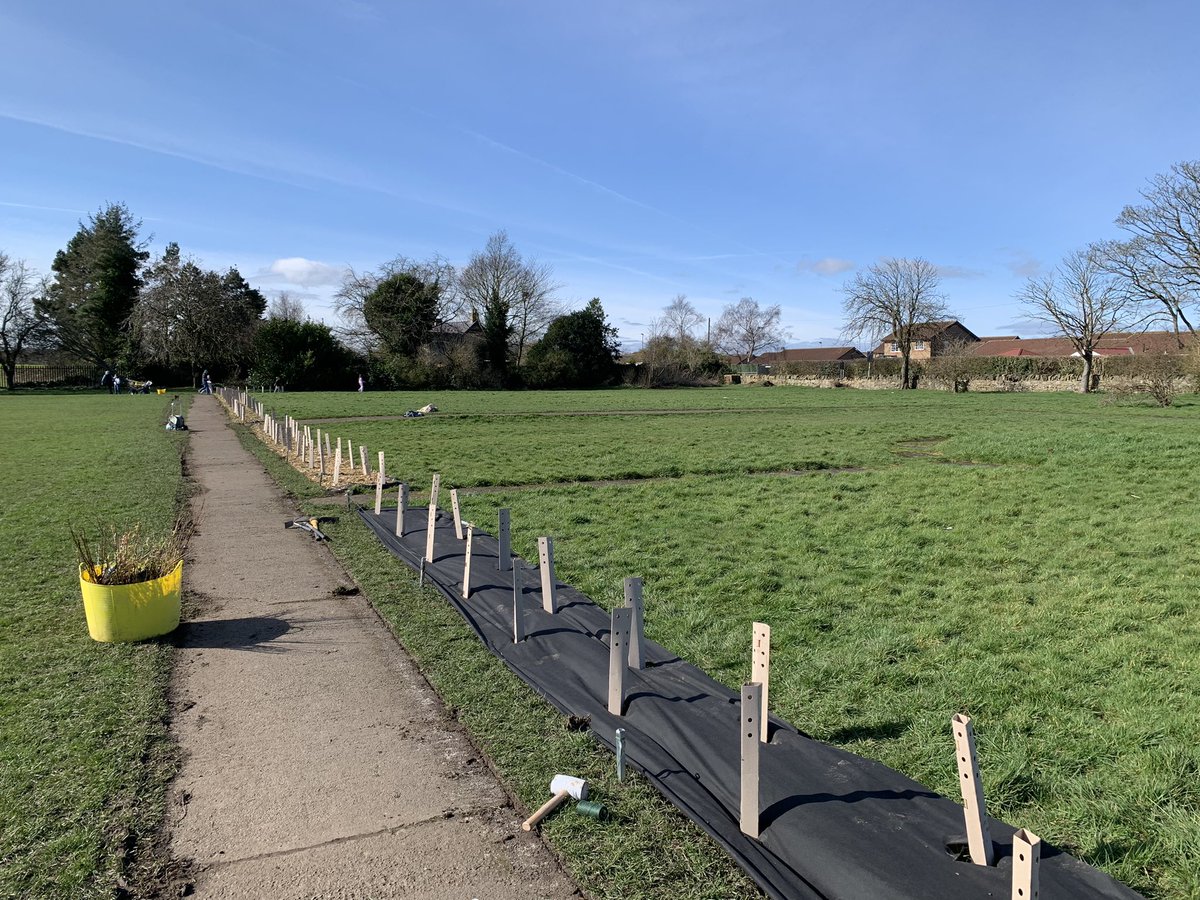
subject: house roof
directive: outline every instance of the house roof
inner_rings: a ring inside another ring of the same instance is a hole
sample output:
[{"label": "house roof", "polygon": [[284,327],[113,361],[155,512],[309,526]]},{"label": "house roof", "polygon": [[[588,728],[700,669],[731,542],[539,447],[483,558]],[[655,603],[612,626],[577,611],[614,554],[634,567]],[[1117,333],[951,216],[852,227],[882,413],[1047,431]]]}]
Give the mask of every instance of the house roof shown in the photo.
[{"label": "house roof", "polygon": [[471,321],[455,321],[439,323],[431,329],[433,334],[452,335],[463,335],[478,332],[482,330],[480,324],[476,319]]},{"label": "house roof", "polygon": [[[938,337],[951,328],[956,325],[964,331],[973,340],[980,339],[957,319],[916,324],[913,329],[913,340],[931,340]],[[896,339],[894,332],[885,336],[880,343],[880,348]]]},{"label": "house roof", "polygon": [[[1076,354],[1076,349],[1069,339],[1060,336],[1047,338],[1001,338],[985,339],[970,348],[970,355],[985,357],[1035,357],[1066,358]],[[1093,354],[1100,356],[1117,356],[1147,354],[1166,354],[1182,352],[1174,332],[1161,331],[1137,333],[1112,333],[1101,340]],[[1185,334],[1184,342],[1189,344],[1189,339]]]},{"label": "house roof", "polygon": [[863,358],[863,354],[853,346],[842,347],[793,348],[770,352],[758,355],[751,361],[756,364],[767,365],[790,362],[810,361],[814,362],[837,361]]}]

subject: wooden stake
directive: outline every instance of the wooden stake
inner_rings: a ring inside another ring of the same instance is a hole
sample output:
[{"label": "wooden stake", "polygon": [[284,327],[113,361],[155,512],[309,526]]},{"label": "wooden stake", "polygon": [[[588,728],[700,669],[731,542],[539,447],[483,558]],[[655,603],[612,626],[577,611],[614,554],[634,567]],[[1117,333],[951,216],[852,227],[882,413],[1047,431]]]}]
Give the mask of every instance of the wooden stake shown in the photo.
[{"label": "wooden stake", "polygon": [[464,559],[464,569],[462,589],[462,595],[464,599],[469,599],[471,591],[470,585],[471,563],[473,543],[474,526],[470,523],[466,523],[466,543]]},{"label": "wooden stake", "polygon": [[440,483],[440,475],[434,474],[428,507],[427,539],[426,550],[426,558],[431,564],[433,561],[437,509],[437,496]]},{"label": "wooden stake", "polygon": [[[347,439],[347,453],[349,473],[353,474],[355,470],[355,458],[353,444],[351,440]],[[341,439],[339,437],[339,445]]]},{"label": "wooden stake", "polygon": [[549,537],[539,537],[538,541],[541,576],[541,588],[543,607],[545,611],[552,614],[556,612],[556,582],[554,570],[553,539]]},{"label": "wooden stake", "polygon": [[382,450],[378,452],[378,473],[381,479],[385,477],[385,454]]},{"label": "wooden stake", "polygon": [[507,571],[511,569],[512,565],[511,540],[511,522],[510,509],[503,508],[498,510],[498,542],[499,548],[497,565],[498,571]]},{"label": "wooden stake", "polygon": [[625,606],[631,610],[631,637],[629,645],[629,666],[634,669],[640,670],[644,668],[643,650],[644,630],[643,591],[643,580],[638,577],[627,577],[624,581]]},{"label": "wooden stake", "polygon": [[761,685],[762,702],[759,713],[761,740],[765,744],[768,740],[768,704],[770,665],[770,651],[771,629],[767,624],[755,622],[753,626],[753,638],[751,682]]},{"label": "wooden stake", "polygon": [[398,490],[397,507],[397,514],[395,534],[403,538],[405,531],[405,518],[408,502],[409,488],[406,483],[401,483]]},{"label": "wooden stake", "polygon": [[451,489],[450,493],[456,539],[461,540],[464,538],[463,526],[457,489]]},{"label": "wooden stake", "polygon": [[360,453],[361,471],[363,476],[370,476],[370,471],[367,462],[367,447],[360,445],[359,449]]},{"label": "wooden stake", "polygon": [[324,448],[318,439],[317,448],[318,446],[319,468],[318,483],[322,485],[325,475],[326,457]]},{"label": "wooden stake", "polygon": [[741,727],[740,828],[743,833],[755,839],[759,838],[760,822],[759,764],[762,723],[760,712],[762,701],[762,684],[752,682],[743,685],[741,695]]},{"label": "wooden stake", "polygon": [[954,734],[959,777],[969,849],[972,860],[976,865],[991,866],[994,862],[994,850],[987,819],[986,803],[980,777],[971,717],[961,714],[952,716],[952,729]]},{"label": "wooden stake", "polygon": [[383,482],[383,474],[378,472],[376,480],[375,515],[380,515],[382,510]]},{"label": "wooden stake", "polygon": [[333,487],[339,486],[341,473],[342,461],[342,448],[340,439],[339,438],[334,458],[333,481],[332,480]]},{"label": "wooden stake", "polygon": [[628,667],[627,661],[631,619],[631,610],[624,607],[616,607],[611,611],[609,677],[608,686],[608,710],[612,715],[622,716],[625,696],[625,674]]},{"label": "wooden stake", "polygon": [[437,506],[440,494],[440,474],[435,473],[432,477],[430,497],[430,505]]},{"label": "wooden stake", "polygon": [[324,435],[324,445],[326,457],[332,459],[333,455],[331,449],[329,433],[327,430]]},{"label": "wooden stake", "polygon": [[1015,833],[1013,839],[1013,850],[1011,900],[1038,900],[1039,892],[1040,838],[1023,827]]},{"label": "wooden stake", "polygon": [[513,643],[519,643],[525,639],[524,614],[522,606],[523,592],[523,582],[519,565],[514,561],[513,570],[513,593],[512,597],[513,607]]}]

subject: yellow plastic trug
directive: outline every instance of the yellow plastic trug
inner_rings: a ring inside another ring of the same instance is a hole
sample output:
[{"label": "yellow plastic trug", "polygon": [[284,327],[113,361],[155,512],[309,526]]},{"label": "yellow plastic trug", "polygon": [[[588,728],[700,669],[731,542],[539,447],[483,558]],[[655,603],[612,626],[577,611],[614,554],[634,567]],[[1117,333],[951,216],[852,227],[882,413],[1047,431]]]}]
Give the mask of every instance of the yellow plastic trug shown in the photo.
[{"label": "yellow plastic trug", "polygon": [[127,585],[103,585],[92,582],[92,573],[80,565],[80,584],[90,637],[99,642],[116,642],[137,641],[169,633],[179,625],[181,610],[182,559],[171,572],[158,579]]}]

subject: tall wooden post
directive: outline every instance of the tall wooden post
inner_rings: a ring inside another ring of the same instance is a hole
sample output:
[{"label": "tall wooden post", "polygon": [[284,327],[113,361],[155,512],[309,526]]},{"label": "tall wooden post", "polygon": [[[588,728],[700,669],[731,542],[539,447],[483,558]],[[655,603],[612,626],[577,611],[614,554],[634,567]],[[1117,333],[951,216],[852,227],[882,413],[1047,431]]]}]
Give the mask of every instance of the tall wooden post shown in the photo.
[{"label": "tall wooden post", "polygon": [[622,716],[624,711],[625,683],[625,674],[628,667],[628,645],[630,633],[631,610],[624,607],[617,607],[611,611],[609,677],[608,686],[608,710],[610,714]]},{"label": "tall wooden post", "polygon": [[498,510],[498,542],[499,548],[497,565],[498,571],[508,571],[512,565],[511,540],[511,524],[510,509],[503,508]]},{"label": "tall wooden post", "polygon": [[464,538],[463,524],[461,517],[461,512],[457,489],[451,489],[450,493],[456,539],[461,540]]},{"label": "tall wooden post", "polygon": [[375,515],[380,516],[382,509],[383,485],[383,477],[382,473],[377,473],[376,482],[375,505]]},{"label": "tall wooden post", "polygon": [[741,758],[740,781],[740,830],[748,836],[757,839],[760,832],[759,764],[762,723],[760,712],[762,701],[762,685],[752,682],[743,685],[741,693],[741,729],[740,736]]},{"label": "tall wooden post", "polygon": [[395,530],[395,534],[400,537],[403,537],[405,533],[405,518],[408,502],[409,488],[406,483],[401,483],[398,490],[397,505],[397,516]]},{"label": "tall wooden post", "polygon": [[437,502],[440,485],[440,475],[434,473],[432,482],[428,506],[427,540],[426,549],[426,558],[428,562],[433,563],[437,508]]},{"label": "tall wooden post", "polygon": [[462,595],[464,599],[469,599],[471,592],[470,582],[474,527],[471,523],[466,523],[466,543],[464,559],[464,569],[462,589]]},{"label": "tall wooden post", "polygon": [[[351,475],[355,473],[355,458],[353,442],[349,439],[347,439],[347,451],[348,469]],[[341,439],[339,437],[339,444]]]},{"label": "tall wooden post", "polygon": [[629,646],[629,667],[639,670],[644,669],[643,646],[644,634],[643,581],[640,577],[627,577],[624,581],[624,590],[625,604],[631,611],[631,636]]},{"label": "tall wooden post", "polygon": [[523,598],[523,581],[519,564],[513,563],[513,591],[512,595],[513,611],[513,643],[519,643],[525,639],[524,614],[522,602]]},{"label": "tall wooden post", "polygon": [[378,474],[382,480],[385,476],[385,452],[381,450],[378,453]]},{"label": "tall wooden post", "polygon": [[543,536],[538,539],[540,569],[541,577],[541,588],[543,607],[545,611],[552,614],[556,612],[556,580],[554,570],[553,541],[551,537]]},{"label": "tall wooden post", "polygon": [[962,796],[969,851],[973,862],[978,865],[991,866],[994,862],[994,849],[988,824],[985,797],[980,777],[971,717],[961,714],[952,716],[952,729],[954,734],[960,787]]},{"label": "tall wooden post", "polygon": [[359,447],[359,451],[361,466],[361,472],[363,476],[368,476],[370,473],[367,461],[367,448],[361,444]]},{"label": "tall wooden post", "polygon": [[770,650],[771,628],[766,624],[755,622],[753,626],[753,641],[751,682],[761,685],[761,707],[759,713],[761,739],[765,744],[768,740],[768,704],[770,669]]},{"label": "tall wooden post", "polygon": [[332,483],[333,487],[339,487],[342,463],[342,448],[340,439],[339,438],[334,459],[333,479]]}]

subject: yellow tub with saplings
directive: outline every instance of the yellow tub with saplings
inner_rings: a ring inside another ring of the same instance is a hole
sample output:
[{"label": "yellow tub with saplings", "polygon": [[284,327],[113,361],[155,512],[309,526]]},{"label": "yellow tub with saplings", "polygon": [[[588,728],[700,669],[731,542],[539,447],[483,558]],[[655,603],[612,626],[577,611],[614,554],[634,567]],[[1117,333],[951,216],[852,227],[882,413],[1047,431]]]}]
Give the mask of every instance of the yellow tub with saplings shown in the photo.
[{"label": "yellow tub with saplings", "polygon": [[167,634],[179,626],[181,611],[182,559],[169,574],[156,579],[125,585],[106,585],[94,583],[93,572],[80,565],[80,583],[89,633],[92,639],[102,642],[119,642],[138,641]]}]

